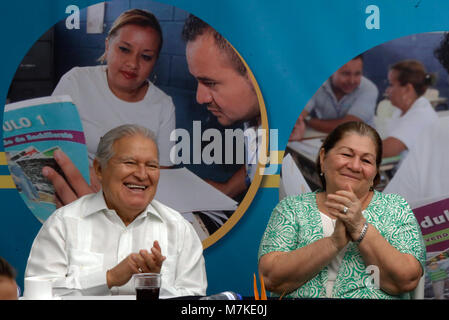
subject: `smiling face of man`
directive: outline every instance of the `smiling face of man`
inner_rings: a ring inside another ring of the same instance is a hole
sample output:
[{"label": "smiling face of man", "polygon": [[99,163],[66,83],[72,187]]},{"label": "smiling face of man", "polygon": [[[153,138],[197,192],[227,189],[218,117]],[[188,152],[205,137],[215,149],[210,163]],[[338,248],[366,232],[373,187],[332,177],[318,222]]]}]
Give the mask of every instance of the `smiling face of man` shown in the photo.
[{"label": "smiling face of man", "polygon": [[94,166],[97,176],[101,183],[104,196],[108,208],[115,210],[125,223],[132,220],[143,211],[153,199],[156,193],[157,185],[159,178],[159,168],[157,146],[152,140],[139,134],[130,136],[126,136],[115,141],[113,145],[113,155],[108,161],[106,166],[102,167],[98,161],[94,160]]},{"label": "smiling face of man", "polygon": [[363,72],[363,62],[361,58],[356,58],[351,60],[339,69],[332,75],[331,80],[333,89],[335,94],[340,97],[344,95],[348,94],[352,92],[359,87],[362,78]]}]

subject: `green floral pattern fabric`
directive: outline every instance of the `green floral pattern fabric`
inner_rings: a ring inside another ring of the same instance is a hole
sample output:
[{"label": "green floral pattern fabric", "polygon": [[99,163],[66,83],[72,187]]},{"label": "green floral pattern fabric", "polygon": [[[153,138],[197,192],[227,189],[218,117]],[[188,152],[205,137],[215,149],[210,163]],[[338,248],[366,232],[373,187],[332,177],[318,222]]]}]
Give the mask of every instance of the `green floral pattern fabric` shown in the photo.
[{"label": "green floral pattern fabric", "polygon": [[[265,254],[275,251],[288,252],[308,245],[323,238],[323,228],[316,200],[317,191],[296,196],[286,197],[276,206],[272,213],[267,227],[262,239],[259,250],[259,258]],[[375,191],[373,197],[368,207],[363,213],[368,222],[375,227],[388,242],[401,252],[411,254],[420,262],[424,271],[425,255],[425,246],[418,222],[405,199],[395,194],[385,194]],[[333,288],[332,297],[339,298],[410,299],[410,293],[406,293],[399,296],[392,296],[372,285],[371,273],[367,271],[367,267],[364,262],[356,244],[351,242],[348,245]],[[301,298],[326,297],[326,287],[328,272],[326,267],[313,278],[287,296],[293,298]]]}]

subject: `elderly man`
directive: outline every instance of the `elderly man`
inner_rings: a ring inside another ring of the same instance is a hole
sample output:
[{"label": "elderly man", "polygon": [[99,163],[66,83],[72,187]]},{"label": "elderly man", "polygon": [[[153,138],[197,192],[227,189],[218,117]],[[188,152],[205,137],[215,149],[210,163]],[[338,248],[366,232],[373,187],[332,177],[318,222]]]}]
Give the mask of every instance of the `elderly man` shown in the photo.
[{"label": "elderly man", "polygon": [[100,141],[94,163],[95,172],[101,184],[101,190],[97,193],[89,194],[55,211],[45,223],[33,243],[26,270],[26,276],[51,275],[64,279],[58,286],[80,290],[82,294],[104,295],[109,294],[135,294],[131,279],[133,274],[150,272],[161,273],[162,283],[160,294],[162,298],[190,295],[204,295],[207,287],[204,259],[202,253],[202,245],[192,226],[177,212],[167,207],[154,199],[159,178],[158,150],[152,133],[146,128],[135,125],[123,125],[109,131]]},{"label": "elderly man", "polygon": [[225,183],[209,182],[224,193],[232,197],[244,192],[254,178],[255,172],[258,142],[257,129],[261,126],[260,109],[258,99],[246,67],[232,46],[219,33],[206,23],[197,17],[190,15],[184,25],[182,36],[187,43],[186,48],[186,54],[189,71],[198,81],[196,97],[198,103],[206,105],[207,109],[215,116],[221,125],[228,126],[239,122],[244,123],[245,130],[253,130],[254,134],[246,135],[253,138],[248,140],[246,146],[247,154],[246,165],[239,170]]},{"label": "elderly man", "polygon": [[371,81],[363,76],[363,60],[361,54],[351,60],[340,68],[327,80],[323,84],[309,101],[298,119],[291,135],[290,140],[299,140],[302,138],[306,125],[318,131],[329,133],[340,124],[349,121],[362,121],[372,126],[374,117],[378,94],[378,89]]}]

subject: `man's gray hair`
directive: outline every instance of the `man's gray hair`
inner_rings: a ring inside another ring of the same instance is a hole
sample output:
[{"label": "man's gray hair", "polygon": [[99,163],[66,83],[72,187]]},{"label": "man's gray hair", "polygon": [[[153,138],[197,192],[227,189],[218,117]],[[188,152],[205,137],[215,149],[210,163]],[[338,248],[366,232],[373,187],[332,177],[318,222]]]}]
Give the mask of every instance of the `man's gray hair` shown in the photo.
[{"label": "man's gray hair", "polygon": [[135,124],[126,124],[117,127],[109,131],[101,138],[97,148],[96,158],[102,168],[106,167],[109,160],[113,157],[114,153],[113,146],[114,142],[124,137],[132,136],[137,135],[141,135],[149,139],[155,143],[159,158],[159,151],[156,140],[156,135],[149,129],[145,127]]}]

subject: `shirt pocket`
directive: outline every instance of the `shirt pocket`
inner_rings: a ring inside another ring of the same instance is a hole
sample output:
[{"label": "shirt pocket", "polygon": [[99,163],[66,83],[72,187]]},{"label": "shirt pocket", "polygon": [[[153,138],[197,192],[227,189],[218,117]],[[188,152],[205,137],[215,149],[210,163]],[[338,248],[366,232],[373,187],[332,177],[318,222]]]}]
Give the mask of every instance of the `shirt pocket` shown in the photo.
[{"label": "shirt pocket", "polygon": [[93,272],[93,271],[102,270],[103,266],[104,254],[76,249],[73,248],[69,250],[69,255],[70,267],[78,269],[80,273]]}]

